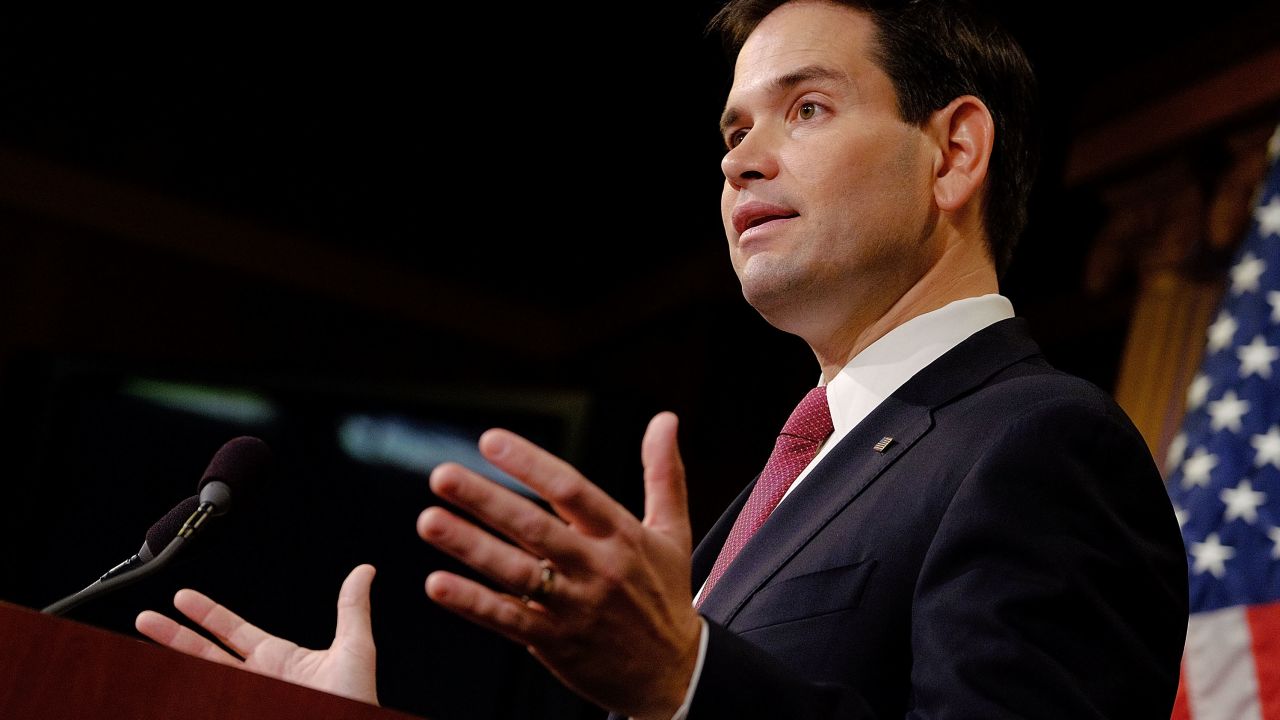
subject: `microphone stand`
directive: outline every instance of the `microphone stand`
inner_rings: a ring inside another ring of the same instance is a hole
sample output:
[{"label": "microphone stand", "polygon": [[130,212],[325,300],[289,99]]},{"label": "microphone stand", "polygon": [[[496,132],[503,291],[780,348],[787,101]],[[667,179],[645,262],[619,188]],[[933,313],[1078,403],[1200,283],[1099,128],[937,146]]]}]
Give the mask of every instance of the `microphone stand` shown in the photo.
[{"label": "microphone stand", "polygon": [[63,615],[83,603],[139,581],[163,569],[182,548],[190,537],[203,526],[204,521],[215,511],[215,505],[210,502],[203,502],[187,520],[177,534],[153,560],[131,570],[105,580],[99,580],[87,587],[42,609],[42,613],[54,615]]}]

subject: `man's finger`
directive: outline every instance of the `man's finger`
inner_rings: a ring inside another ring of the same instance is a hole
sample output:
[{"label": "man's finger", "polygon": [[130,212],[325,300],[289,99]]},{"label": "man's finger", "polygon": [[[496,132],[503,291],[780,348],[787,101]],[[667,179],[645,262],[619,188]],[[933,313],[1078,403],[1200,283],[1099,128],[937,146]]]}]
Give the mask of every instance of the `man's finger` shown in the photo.
[{"label": "man's finger", "polygon": [[158,643],[183,653],[234,667],[242,667],[242,662],[209,640],[163,615],[149,610],[139,614],[135,620],[135,627],[140,633]]},{"label": "man's finger", "polygon": [[537,587],[541,573],[539,558],[496,538],[480,528],[440,507],[430,507],[419,516],[418,529],[420,537],[516,594],[527,594]]},{"label": "man's finger", "polygon": [[427,595],[438,604],[472,622],[485,627],[525,646],[540,644],[552,635],[554,627],[544,610],[528,606],[511,595],[501,594],[468,579],[443,571],[435,571],[428,576],[425,586]]},{"label": "man's finger", "polygon": [[[584,564],[586,552],[582,546],[583,540],[559,518],[549,513],[528,499],[455,463],[445,463],[434,469],[429,482],[433,492],[471,514],[538,557],[554,558],[560,565],[571,566]],[[419,522],[419,533],[427,540],[422,523],[428,516],[424,513]]]},{"label": "man's finger", "polygon": [[261,643],[273,637],[201,593],[188,589],[182,589],[175,595],[174,604],[176,608],[194,622],[209,631],[225,645],[247,659]]},{"label": "man's finger", "polygon": [[337,618],[335,634],[335,644],[344,641],[372,642],[370,595],[371,585],[375,575],[375,569],[372,565],[362,564],[352,570],[342,584],[337,601]]},{"label": "man's finger", "polygon": [[523,482],[548,501],[561,517],[589,535],[607,536],[623,523],[634,520],[630,513],[607,494],[588,481],[569,464],[520,436],[502,429],[491,429],[483,434],[479,441],[479,448],[483,456],[495,465]]},{"label": "man's finger", "polygon": [[688,516],[687,491],[684,468],[677,441],[678,419],[674,413],[664,412],[657,415],[650,421],[642,442],[641,457],[644,470],[645,502],[645,525],[676,537],[685,547],[691,547],[691,531]]}]

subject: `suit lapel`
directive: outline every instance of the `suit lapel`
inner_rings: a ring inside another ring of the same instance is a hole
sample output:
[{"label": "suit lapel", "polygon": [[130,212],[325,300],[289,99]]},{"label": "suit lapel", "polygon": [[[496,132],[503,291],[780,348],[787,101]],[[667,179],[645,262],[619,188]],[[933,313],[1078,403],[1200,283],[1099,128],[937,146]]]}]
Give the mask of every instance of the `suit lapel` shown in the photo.
[{"label": "suit lapel", "polygon": [[[849,432],[778,508],[738,555],[701,606],[701,612],[712,620],[727,626],[746,601],[832,520],[933,428],[933,411],[983,383],[1013,363],[1040,352],[1026,333],[1025,322],[1017,318],[1002,321],[974,334],[913,377]],[[695,588],[706,576],[749,492],[750,485],[733,503],[699,545],[694,558]],[[886,436],[894,439],[882,452],[874,448]]]}]

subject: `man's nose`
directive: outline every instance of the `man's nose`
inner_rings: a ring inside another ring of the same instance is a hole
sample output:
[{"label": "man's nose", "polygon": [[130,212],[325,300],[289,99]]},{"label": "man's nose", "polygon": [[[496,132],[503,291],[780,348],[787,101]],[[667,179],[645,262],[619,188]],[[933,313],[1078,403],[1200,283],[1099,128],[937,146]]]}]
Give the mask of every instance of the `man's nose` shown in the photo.
[{"label": "man's nose", "polygon": [[753,128],[745,134],[737,145],[729,150],[722,159],[722,171],[728,183],[735,189],[741,189],[755,180],[769,179],[777,175],[778,163],[773,144],[764,128]]}]

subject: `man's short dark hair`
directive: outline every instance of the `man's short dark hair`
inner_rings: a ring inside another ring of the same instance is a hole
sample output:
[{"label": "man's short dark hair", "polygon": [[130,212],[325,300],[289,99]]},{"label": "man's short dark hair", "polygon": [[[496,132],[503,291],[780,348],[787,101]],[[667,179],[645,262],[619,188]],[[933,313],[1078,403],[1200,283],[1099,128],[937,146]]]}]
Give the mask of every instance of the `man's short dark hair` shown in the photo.
[{"label": "man's short dark hair", "polygon": [[[874,58],[894,86],[900,116],[906,121],[920,126],[936,111],[962,95],[975,95],[987,105],[996,124],[995,142],[988,175],[983,212],[989,248],[998,273],[1002,275],[1010,263],[1014,246],[1026,223],[1028,198],[1038,164],[1039,150],[1033,114],[1036,88],[1033,71],[1019,44],[994,19],[965,0],[827,0],[868,13],[876,28]],[[771,11],[793,0],[730,0],[711,21],[708,29],[721,33],[732,56],[736,54],[756,27]]]}]

